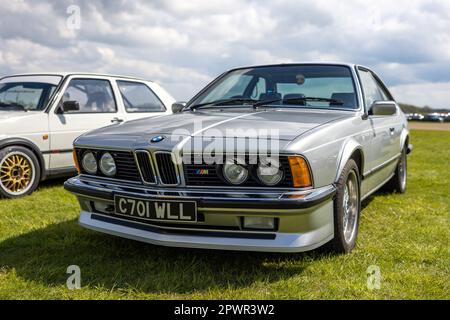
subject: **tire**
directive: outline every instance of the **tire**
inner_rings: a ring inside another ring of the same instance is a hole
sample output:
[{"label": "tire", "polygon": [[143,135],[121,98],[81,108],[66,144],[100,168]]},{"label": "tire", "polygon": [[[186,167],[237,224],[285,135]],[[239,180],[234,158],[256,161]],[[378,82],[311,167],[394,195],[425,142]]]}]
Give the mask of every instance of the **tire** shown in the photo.
[{"label": "tire", "polygon": [[336,253],[348,253],[355,247],[358,231],[361,207],[360,188],[360,180],[359,169],[356,163],[352,158],[346,164],[336,184],[337,190],[334,202],[334,237],[329,244],[332,251]]},{"label": "tire", "polygon": [[29,149],[18,146],[10,146],[0,150],[0,198],[8,198],[10,199],[22,197],[33,193],[40,181],[41,175],[41,169],[36,155]]},{"label": "tire", "polygon": [[394,193],[392,192],[404,193],[406,192],[407,180],[407,166],[406,145],[402,150],[400,158],[396,168],[394,176],[386,183],[384,187],[383,186],[384,191]]}]

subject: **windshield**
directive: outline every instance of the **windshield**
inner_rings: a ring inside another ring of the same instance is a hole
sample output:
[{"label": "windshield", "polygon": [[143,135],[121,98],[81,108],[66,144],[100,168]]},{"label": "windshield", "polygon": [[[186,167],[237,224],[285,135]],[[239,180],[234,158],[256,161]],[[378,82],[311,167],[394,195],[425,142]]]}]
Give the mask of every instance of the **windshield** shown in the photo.
[{"label": "windshield", "polygon": [[277,106],[352,109],[357,109],[358,107],[352,74],[349,67],[328,65],[283,65],[240,69],[232,71],[223,76],[197,98],[189,104],[189,107],[211,105],[243,105],[248,104],[255,105],[273,105]]},{"label": "windshield", "polygon": [[5,111],[9,110],[18,111],[36,111],[43,110],[46,106],[47,103],[57,87],[57,83],[39,82],[40,78],[32,79],[32,77],[27,77],[23,79],[13,77],[0,80],[0,111]]}]

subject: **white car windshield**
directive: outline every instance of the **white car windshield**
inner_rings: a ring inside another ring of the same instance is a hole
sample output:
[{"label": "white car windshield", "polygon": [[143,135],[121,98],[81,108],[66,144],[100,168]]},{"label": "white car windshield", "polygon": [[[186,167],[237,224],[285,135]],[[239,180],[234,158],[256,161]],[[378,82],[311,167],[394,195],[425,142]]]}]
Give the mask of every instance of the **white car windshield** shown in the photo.
[{"label": "white car windshield", "polygon": [[53,94],[57,86],[57,81],[47,82],[42,82],[42,77],[31,77],[15,77],[5,78],[0,81],[0,111],[37,111],[44,110],[50,98]]},{"label": "white car windshield", "polygon": [[197,97],[194,101],[189,104],[190,108],[230,105],[249,105],[258,106],[267,105],[297,107],[330,108],[335,109],[357,109],[358,107],[353,78],[350,68],[345,66],[325,65],[280,65],[238,69],[227,73],[221,77]]}]

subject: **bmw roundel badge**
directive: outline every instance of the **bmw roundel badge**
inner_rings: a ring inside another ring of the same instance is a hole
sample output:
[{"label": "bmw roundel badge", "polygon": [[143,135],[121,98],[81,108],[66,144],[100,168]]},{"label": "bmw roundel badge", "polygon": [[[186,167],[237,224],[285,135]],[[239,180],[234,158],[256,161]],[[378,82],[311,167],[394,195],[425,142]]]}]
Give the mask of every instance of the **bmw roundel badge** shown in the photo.
[{"label": "bmw roundel badge", "polygon": [[151,141],[153,143],[157,143],[162,141],[166,138],[163,136],[156,136],[152,138]]}]

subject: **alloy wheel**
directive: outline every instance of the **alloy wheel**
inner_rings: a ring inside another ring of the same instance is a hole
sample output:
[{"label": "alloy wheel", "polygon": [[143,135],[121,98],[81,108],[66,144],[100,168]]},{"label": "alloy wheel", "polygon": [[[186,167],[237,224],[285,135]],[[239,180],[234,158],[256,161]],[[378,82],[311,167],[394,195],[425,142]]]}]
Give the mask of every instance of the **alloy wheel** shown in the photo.
[{"label": "alloy wheel", "polygon": [[21,152],[14,152],[5,156],[0,163],[0,187],[9,194],[14,195],[21,195],[28,191],[34,181],[35,173],[33,162],[28,156]]}]

